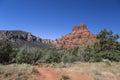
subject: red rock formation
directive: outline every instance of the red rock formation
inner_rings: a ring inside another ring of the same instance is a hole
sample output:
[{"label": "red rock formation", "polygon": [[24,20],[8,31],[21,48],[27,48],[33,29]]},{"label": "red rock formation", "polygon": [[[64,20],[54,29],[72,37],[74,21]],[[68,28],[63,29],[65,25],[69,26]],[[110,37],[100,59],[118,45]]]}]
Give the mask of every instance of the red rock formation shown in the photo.
[{"label": "red rock formation", "polygon": [[58,40],[56,40],[56,47],[59,48],[71,48],[80,47],[78,48],[84,47],[84,45],[89,43],[93,43],[97,41],[96,36],[90,32],[87,28],[85,24],[81,24],[80,26],[74,26],[74,27],[71,33],[66,35],[62,36],[62,38]]}]

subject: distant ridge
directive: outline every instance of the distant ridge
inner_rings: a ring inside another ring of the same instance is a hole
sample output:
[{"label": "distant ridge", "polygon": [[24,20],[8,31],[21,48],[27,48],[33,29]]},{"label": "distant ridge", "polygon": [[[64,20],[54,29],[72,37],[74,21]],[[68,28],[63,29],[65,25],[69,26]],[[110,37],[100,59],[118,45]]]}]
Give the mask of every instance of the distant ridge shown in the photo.
[{"label": "distant ridge", "polygon": [[33,35],[31,33],[20,30],[0,30],[0,40],[8,41],[9,42],[15,47],[29,46],[33,47],[34,46],[43,46],[41,47],[46,46],[50,45],[50,44],[46,42],[46,44],[44,44],[45,41],[40,38]]},{"label": "distant ridge", "polygon": [[29,32],[25,32],[20,30],[0,30],[0,39],[12,42],[16,42],[17,40],[30,41],[34,41],[41,42],[41,38],[36,37],[30,33]]}]

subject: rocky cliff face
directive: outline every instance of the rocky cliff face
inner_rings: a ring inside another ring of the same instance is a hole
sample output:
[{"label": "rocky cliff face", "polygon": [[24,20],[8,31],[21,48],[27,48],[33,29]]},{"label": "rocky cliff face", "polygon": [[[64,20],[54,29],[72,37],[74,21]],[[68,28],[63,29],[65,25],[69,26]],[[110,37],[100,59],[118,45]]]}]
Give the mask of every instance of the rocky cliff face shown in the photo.
[{"label": "rocky cliff face", "polygon": [[13,43],[19,41],[17,40],[28,41],[34,41],[41,42],[41,38],[36,37],[34,36],[30,33],[22,31],[0,31],[0,40],[3,40],[13,42]]},{"label": "rocky cliff face", "polygon": [[52,47],[55,45],[53,40],[47,39],[42,39],[31,34],[31,33],[18,30],[10,30],[12,31],[5,30],[1,30],[0,33],[0,40],[8,41],[11,42],[12,45],[16,47],[29,46],[33,47],[34,46],[42,46],[42,47],[44,46],[49,47],[47,46]]},{"label": "rocky cliff face", "polygon": [[50,44],[55,45],[55,41],[54,40],[46,39],[42,39],[42,43],[46,44]]},{"label": "rocky cliff face", "polygon": [[69,34],[65,34],[67,35],[62,36],[62,38],[58,40],[56,40],[56,47],[59,48],[71,48],[80,47],[78,48],[84,47],[84,45],[89,43],[93,43],[97,41],[96,36],[90,32],[87,28],[85,24],[81,24],[80,26],[74,26],[74,27],[71,33]]}]

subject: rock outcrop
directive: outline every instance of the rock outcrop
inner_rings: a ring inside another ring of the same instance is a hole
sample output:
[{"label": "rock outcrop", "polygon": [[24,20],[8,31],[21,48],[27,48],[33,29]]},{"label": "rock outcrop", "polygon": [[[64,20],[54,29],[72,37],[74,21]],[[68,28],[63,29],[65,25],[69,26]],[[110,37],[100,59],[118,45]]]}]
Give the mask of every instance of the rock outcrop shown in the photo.
[{"label": "rock outcrop", "polygon": [[55,41],[54,40],[46,39],[42,39],[42,43],[47,44],[51,44],[55,45]]},{"label": "rock outcrop", "polygon": [[35,46],[39,46],[44,47],[42,46],[47,47],[54,47],[55,46],[54,41],[54,40],[47,39],[43,39],[35,36],[28,32],[17,30],[10,30],[12,31],[8,30],[1,30],[0,33],[0,40],[9,41],[13,46],[18,47],[28,46],[31,47]]},{"label": "rock outcrop", "polygon": [[21,31],[0,31],[0,40],[10,41],[11,42],[15,42],[19,40],[26,41],[34,41],[41,42],[42,40],[42,39],[32,35],[32,34],[27,32]]},{"label": "rock outcrop", "polygon": [[67,34],[61,37],[63,38],[59,39],[56,39],[56,47],[59,48],[73,48],[77,47],[81,48],[85,46],[84,45],[89,43],[93,43],[97,41],[96,36],[90,32],[87,28],[85,24],[81,24],[80,26],[74,26],[74,27],[71,33],[69,34]]}]

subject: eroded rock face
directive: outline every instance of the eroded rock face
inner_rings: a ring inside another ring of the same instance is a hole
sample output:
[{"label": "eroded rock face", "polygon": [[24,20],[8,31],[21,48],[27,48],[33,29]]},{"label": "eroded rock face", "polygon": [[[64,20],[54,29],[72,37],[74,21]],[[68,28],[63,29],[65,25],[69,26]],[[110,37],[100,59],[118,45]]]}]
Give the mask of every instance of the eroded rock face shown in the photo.
[{"label": "eroded rock face", "polygon": [[54,40],[46,39],[42,39],[42,43],[47,44],[51,44],[55,45],[55,41]]},{"label": "eroded rock face", "polygon": [[32,35],[32,34],[27,32],[21,31],[0,31],[0,40],[2,40],[9,41],[14,43],[21,40],[24,41],[34,41],[41,42],[42,39]]},{"label": "eroded rock face", "polygon": [[77,47],[81,48],[85,46],[84,45],[89,43],[93,43],[97,41],[96,36],[90,32],[87,28],[85,24],[81,24],[80,26],[74,26],[74,27],[71,33],[69,34],[67,34],[63,36],[62,37],[61,39],[57,39],[56,42],[56,47],[59,48],[73,48]]}]

